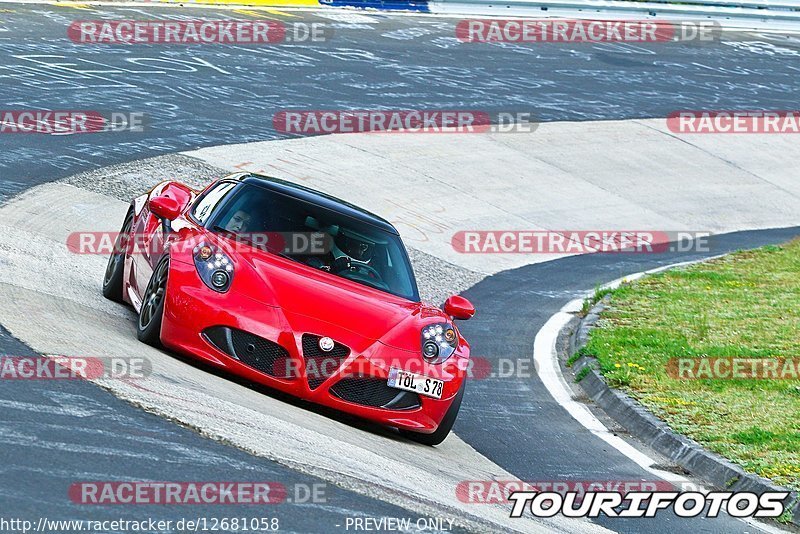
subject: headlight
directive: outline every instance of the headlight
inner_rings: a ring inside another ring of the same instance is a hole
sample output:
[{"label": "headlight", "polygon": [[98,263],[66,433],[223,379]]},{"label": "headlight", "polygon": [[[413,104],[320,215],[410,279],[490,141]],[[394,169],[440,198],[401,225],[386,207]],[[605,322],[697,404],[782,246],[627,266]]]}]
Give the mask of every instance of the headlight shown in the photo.
[{"label": "headlight", "polygon": [[424,327],[421,332],[422,350],[422,354],[425,359],[431,363],[441,363],[448,359],[455,351],[458,345],[458,337],[453,326],[447,323],[435,323]]},{"label": "headlight", "polygon": [[210,245],[203,243],[195,247],[193,256],[196,269],[202,281],[212,290],[222,293],[227,292],[230,287],[234,274],[234,267],[233,263],[225,253]]}]

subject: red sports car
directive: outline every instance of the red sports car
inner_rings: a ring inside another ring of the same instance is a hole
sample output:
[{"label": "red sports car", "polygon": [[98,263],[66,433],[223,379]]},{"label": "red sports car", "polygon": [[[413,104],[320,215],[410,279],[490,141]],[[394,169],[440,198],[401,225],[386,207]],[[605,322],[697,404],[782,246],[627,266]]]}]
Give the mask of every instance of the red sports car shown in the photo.
[{"label": "red sports car", "polygon": [[440,444],[452,429],[463,396],[470,355],[469,345],[461,336],[453,319],[468,319],[475,313],[472,305],[460,296],[449,297],[442,310],[421,302],[409,258],[396,229],[384,219],[334,197],[288,182],[248,172],[221,178],[200,193],[178,182],[165,182],[132,202],[104,277],[103,294],[110,299],[131,304],[138,312],[138,338],[146,343],[163,346],[210,363],[255,382],[392,427],[414,441],[432,445]]}]

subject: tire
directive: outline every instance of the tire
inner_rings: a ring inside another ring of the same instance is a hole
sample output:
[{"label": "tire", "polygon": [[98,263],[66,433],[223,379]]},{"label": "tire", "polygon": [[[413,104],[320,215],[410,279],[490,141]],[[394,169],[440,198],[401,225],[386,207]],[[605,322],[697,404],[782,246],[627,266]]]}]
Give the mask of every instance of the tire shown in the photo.
[{"label": "tire", "polygon": [[133,213],[129,212],[126,216],[123,225],[117,238],[110,256],[108,262],[104,276],[102,288],[102,293],[105,298],[118,303],[124,303],[123,296],[123,288],[124,264],[127,246],[123,245],[123,241],[131,232],[133,221]]},{"label": "tire", "polygon": [[466,378],[455,397],[450,407],[443,418],[439,426],[435,432],[429,434],[425,434],[401,429],[399,433],[411,441],[430,446],[435,446],[441,444],[449,434],[457,418],[465,389],[466,383]]},{"label": "tire", "polygon": [[169,258],[165,256],[156,266],[144,294],[137,322],[137,338],[142,342],[157,347],[161,347],[161,329],[166,298],[167,281],[169,270]]}]

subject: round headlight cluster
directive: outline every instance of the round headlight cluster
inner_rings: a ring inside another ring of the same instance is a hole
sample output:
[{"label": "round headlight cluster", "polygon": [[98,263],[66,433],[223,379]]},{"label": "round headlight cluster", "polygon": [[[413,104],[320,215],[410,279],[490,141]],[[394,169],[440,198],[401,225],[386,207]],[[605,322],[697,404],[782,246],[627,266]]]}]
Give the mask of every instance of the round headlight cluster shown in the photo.
[{"label": "round headlight cluster", "polygon": [[439,349],[436,343],[429,340],[424,343],[423,348],[423,355],[427,358],[432,359],[437,357],[439,353]]},{"label": "round headlight cluster", "polygon": [[225,292],[230,288],[234,273],[234,268],[233,263],[227,255],[208,244],[203,243],[198,245],[194,249],[194,262],[199,276],[208,287],[219,292]]},{"label": "round headlight cluster", "polygon": [[422,330],[422,353],[425,358],[433,363],[440,363],[446,360],[454,353],[457,346],[457,336],[455,330],[450,324],[444,323],[437,323],[426,326]]},{"label": "round headlight cluster", "polygon": [[221,270],[213,271],[211,278],[212,285],[216,288],[222,288],[226,287],[229,283],[230,279],[227,273]]}]

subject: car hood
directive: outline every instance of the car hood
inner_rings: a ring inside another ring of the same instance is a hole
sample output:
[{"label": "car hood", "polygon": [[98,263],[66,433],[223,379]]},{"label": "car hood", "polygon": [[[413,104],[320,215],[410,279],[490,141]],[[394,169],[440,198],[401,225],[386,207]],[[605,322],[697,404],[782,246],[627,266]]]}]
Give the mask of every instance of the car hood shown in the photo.
[{"label": "car hood", "polygon": [[424,325],[448,319],[441,310],[419,302],[413,302],[263,251],[237,255],[235,279],[232,289],[241,292],[262,303],[282,309],[288,323],[296,333],[305,332],[330,337],[349,346],[361,353],[377,341],[398,349],[419,352],[421,348],[420,331]]}]

